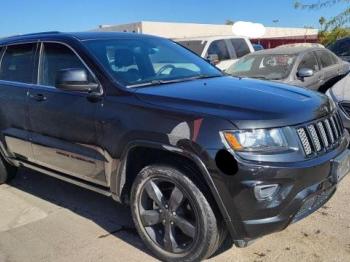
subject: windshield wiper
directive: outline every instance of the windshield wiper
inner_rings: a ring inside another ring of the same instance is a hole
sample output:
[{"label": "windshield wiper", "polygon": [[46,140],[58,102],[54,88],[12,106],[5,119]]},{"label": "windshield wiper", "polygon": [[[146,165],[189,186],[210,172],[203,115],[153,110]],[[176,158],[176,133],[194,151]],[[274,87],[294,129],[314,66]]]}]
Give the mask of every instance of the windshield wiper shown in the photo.
[{"label": "windshield wiper", "polygon": [[251,78],[259,79],[266,80],[270,80],[270,79],[264,76],[252,76]]},{"label": "windshield wiper", "polygon": [[126,86],[129,88],[136,87],[141,87],[156,86],[165,84],[182,82],[195,80],[200,79],[207,79],[209,78],[220,77],[224,75],[210,75],[200,74],[202,75],[197,75],[189,77],[176,79],[168,80],[153,80],[148,82],[137,84],[130,85]]}]

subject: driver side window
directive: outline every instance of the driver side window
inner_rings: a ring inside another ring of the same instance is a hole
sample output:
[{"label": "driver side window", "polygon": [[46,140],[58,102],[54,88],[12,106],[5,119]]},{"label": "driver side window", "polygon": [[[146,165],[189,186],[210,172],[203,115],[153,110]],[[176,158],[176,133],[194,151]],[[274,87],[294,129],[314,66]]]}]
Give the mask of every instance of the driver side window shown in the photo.
[{"label": "driver side window", "polygon": [[43,52],[41,57],[40,66],[39,80],[39,84],[52,87],[56,87],[56,78],[60,70],[69,69],[83,69],[87,72],[88,76],[89,83],[95,83],[94,79],[83,63],[71,49],[64,45],[56,43],[43,43]]},{"label": "driver side window", "polygon": [[305,54],[300,63],[298,67],[298,71],[302,68],[312,69],[314,71],[319,71],[319,68],[318,63],[314,54],[312,53],[308,53],[306,54]]}]

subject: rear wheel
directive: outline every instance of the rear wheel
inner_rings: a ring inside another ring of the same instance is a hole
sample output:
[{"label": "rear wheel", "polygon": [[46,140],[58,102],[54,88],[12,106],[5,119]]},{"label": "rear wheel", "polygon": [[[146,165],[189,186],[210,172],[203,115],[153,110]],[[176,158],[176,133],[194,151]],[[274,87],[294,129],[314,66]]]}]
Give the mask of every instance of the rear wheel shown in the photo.
[{"label": "rear wheel", "polygon": [[141,237],[145,243],[153,252],[156,256],[165,261],[198,261],[208,257],[215,252],[219,245],[223,230],[221,228],[212,209],[204,195],[199,189],[186,175],[174,168],[166,166],[157,166],[155,165],[144,168],[137,177],[133,185],[131,198],[133,218],[137,229]]},{"label": "rear wheel", "polygon": [[2,184],[10,180],[15,176],[17,172],[17,168],[13,166],[12,166],[3,159],[4,158],[0,156],[0,184]]}]

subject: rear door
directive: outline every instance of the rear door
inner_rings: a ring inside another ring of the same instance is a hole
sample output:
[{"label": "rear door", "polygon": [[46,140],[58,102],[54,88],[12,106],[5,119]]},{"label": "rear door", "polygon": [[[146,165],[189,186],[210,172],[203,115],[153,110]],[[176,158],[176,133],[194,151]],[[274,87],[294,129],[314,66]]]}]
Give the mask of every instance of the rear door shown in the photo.
[{"label": "rear door", "polygon": [[102,151],[97,147],[96,120],[96,111],[98,106],[101,106],[101,101],[91,100],[88,93],[73,91],[66,91],[56,88],[56,78],[57,74],[60,70],[72,68],[83,69],[89,74],[90,82],[97,82],[96,78],[83,61],[73,49],[66,45],[61,43],[43,43],[41,46],[39,67],[38,84],[29,89],[29,114],[31,137],[34,154],[34,162],[46,168],[102,185],[106,185],[106,180],[104,172],[104,157]]},{"label": "rear door", "polygon": [[28,124],[28,116],[27,93],[33,82],[35,77],[34,72],[35,58],[35,54],[37,50],[37,43],[27,43],[25,44],[17,44],[4,47],[1,58],[0,73],[0,120],[1,140],[2,144],[6,147],[6,151],[12,156],[24,160],[30,160],[33,155],[29,139]]}]

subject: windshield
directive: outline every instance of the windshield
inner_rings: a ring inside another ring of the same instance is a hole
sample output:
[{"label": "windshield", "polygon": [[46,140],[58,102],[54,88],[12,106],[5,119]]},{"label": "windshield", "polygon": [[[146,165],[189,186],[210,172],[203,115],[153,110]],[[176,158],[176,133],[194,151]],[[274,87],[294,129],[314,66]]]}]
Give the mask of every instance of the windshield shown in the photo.
[{"label": "windshield", "polygon": [[285,79],[290,73],[294,64],[296,56],[294,55],[277,54],[273,54],[267,55],[262,54],[260,55],[249,55],[239,60],[226,71],[229,74],[239,77],[244,77],[257,78],[269,80],[278,80]]},{"label": "windshield", "polygon": [[123,84],[127,87],[132,87],[152,85],[169,82],[183,81],[200,78],[205,78],[223,76],[219,70],[188,50],[173,42],[165,39],[153,38],[148,38],[131,39],[92,40],[84,42],[88,48],[103,65],[108,72],[119,82]]}]

